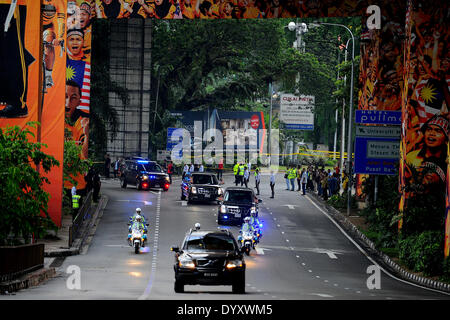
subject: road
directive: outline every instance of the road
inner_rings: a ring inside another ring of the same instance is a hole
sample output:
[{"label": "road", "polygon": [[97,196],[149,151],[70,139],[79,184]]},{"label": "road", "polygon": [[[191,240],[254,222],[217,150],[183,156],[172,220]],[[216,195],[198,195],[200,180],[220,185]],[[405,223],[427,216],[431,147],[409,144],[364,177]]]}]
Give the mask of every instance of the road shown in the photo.
[{"label": "road", "polygon": [[[204,229],[217,229],[217,204],[190,204],[180,201],[180,180],[174,180],[169,192],[149,191],[139,191],[133,187],[121,190],[118,180],[106,180],[102,182],[102,193],[108,197],[108,202],[90,245],[82,254],[65,258],[57,269],[59,275],[39,286],[22,290],[11,296],[0,296],[0,300],[38,299],[83,300],[101,299],[202,300],[304,300],[365,299],[369,300],[426,299],[450,299],[449,295],[412,285],[380,272],[379,289],[369,289],[367,284],[374,272],[367,273],[374,264],[313,202],[309,195],[304,196],[297,192],[286,191],[282,174],[278,174],[275,199],[270,199],[269,176],[262,176],[261,189],[260,219],[264,220],[264,235],[256,251],[246,258],[246,294],[236,295],[231,293],[231,286],[185,286],[185,293],[177,294],[173,291],[174,277],[174,254],[169,250],[172,245],[180,245],[187,231],[198,221]],[[126,243],[128,217],[133,213],[136,207],[140,207],[149,221],[148,247],[137,255]],[[73,288],[73,268],[80,271],[80,288]],[[226,176],[224,188],[232,185],[232,176]],[[239,227],[228,227],[237,238]],[[249,186],[254,187],[253,177]]]}]

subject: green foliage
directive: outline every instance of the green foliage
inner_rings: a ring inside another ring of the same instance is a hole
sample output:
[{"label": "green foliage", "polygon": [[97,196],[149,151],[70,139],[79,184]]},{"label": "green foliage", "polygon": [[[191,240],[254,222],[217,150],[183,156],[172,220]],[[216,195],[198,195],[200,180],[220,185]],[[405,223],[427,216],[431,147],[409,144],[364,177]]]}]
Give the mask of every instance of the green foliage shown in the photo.
[{"label": "green foliage", "polygon": [[425,276],[438,275],[442,274],[444,270],[444,257],[443,253],[444,237],[442,231],[426,231],[421,233],[410,235],[406,237],[402,237],[399,241],[399,257],[406,266],[415,272],[423,272]]},{"label": "green foliage", "polygon": [[47,146],[45,144],[32,142],[34,135],[30,128],[36,128],[37,122],[30,122],[23,128],[16,126],[12,127],[0,128],[0,191],[0,244],[15,244],[21,241],[28,242],[32,233],[37,237],[41,237],[47,229],[55,227],[47,213],[49,194],[41,188],[50,181],[40,174],[49,172],[53,166],[59,166],[59,162],[53,157],[44,153],[42,149]]},{"label": "green foliage", "polygon": [[82,147],[76,144],[76,142],[72,140],[68,140],[64,142],[64,152],[63,175],[63,179],[65,182],[68,181],[76,186],[77,182],[72,178],[80,175],[78,174],[83,174],[87,172],[91,163],[91,161],[80,158],[81,151]]},{"label": "green foliage", "polygon": [[[336,194],[330,197],[327,201],[327,203],[337,209],[343,209],[347,208],[348,194],[345,190],[342,194],[343,195]],[[352,196],[350,200],[350,207],[353,209],[357,208],[355,196]]]}]

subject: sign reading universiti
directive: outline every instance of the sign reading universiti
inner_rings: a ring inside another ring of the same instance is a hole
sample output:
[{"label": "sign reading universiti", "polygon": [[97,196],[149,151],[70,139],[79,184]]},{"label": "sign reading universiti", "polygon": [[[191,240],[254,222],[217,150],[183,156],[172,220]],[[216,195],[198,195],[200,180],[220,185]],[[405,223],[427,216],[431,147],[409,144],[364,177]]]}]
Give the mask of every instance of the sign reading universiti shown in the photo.
[{"label": "sign reading universiti", "polygon": [[355,110],[355,122],[363,124],[374,124],[397,125],[401,125],[401,118],[402,116],[401,111],[390,111],[368,110]]},{"label": "sign reading universiti", "polygon": [[357,125],[356,128],[356,136],[378,137],[399,137],[400,139],[401,131],[400,127],[396,126],[367,126]]},{"label": "sign reading universiti", "polygon": [[282,94],[280,98],[280,121],[284,123],[284,129],[305,130],[314,130],[314,112],[315,96],[297,96],[290,94]]}]

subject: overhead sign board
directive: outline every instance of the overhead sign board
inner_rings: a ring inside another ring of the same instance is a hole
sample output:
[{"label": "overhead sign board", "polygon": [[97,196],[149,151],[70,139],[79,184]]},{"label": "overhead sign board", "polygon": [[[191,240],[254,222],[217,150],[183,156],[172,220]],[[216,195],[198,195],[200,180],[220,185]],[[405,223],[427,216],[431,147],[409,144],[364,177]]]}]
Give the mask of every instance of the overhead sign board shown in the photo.
[{"label": "overhead sign board", "polygon": [[397,125],[401,125],[402,114],[401,111],[391,111],[369,110],[355,110],[355,122],[363,124],[376,124]]},{"label": "overhead sign board", "polygon": [[284,129],[309,130],[314,130],[314,112],[315,96],[304,96],[306,95],[297,96],[290,94],[282,94],[280,98],[280,121],[284,123]]}]

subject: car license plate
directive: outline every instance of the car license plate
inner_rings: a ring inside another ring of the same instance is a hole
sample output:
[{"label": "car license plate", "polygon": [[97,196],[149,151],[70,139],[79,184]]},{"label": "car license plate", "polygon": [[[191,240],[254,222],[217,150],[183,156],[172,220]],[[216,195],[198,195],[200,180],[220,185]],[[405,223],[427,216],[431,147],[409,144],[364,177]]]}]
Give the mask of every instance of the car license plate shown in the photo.
[{"label": "car license plate", "polygon": [[241,217],[241,213],[240,212],[238,213],[233,214],[236,216],[234,217]]},{"label": "car license plate", "polygon": [[204,276],[207,277],[217,277],[218,275],[218,273],[204,273]]},{"label": "car license plate", "polygon": [[204,195],[206,197],[210,197],[210,193],[209,192],[205,192]]}]

